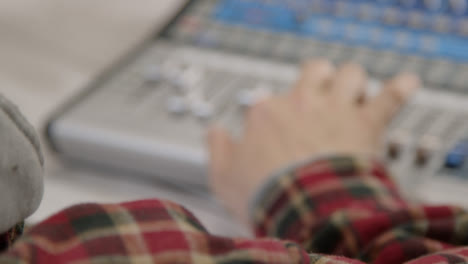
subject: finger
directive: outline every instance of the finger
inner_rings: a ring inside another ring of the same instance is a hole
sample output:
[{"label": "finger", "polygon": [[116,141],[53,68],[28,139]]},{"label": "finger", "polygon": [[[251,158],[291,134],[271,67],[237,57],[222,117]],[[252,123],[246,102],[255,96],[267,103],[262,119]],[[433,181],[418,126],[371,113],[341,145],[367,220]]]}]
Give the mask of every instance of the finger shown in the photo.
[{"label": "finger", "polygon": [[314,97],[323,93],[326,89],[326,85],[333,75],[335,70],[333,65],[327,60],[319,59],[310,61],[304,64],[302,68],[299,80],[291,92],[292,96],[297,99],[304,100],[309,100]]},{"label": "finger", "polygon": [[356,64],[349,63],[345,64],[339,68],[334,78],[331,86],[332,92],[330,93],[333,97],[342,102],[350,103],[355,104],[363,98],[365,92],[365,88],[367,84],[367,74],[363,67]]},{"label": "finger", "polygon": [[375,121],[380,124],[384,125],[388,123],[393,117],[400,108],[421,85],[420,80],[416,75],[408,73],[403,73],[386,82],[383,89],[380,94],[375,97],[369,104],[367,110],[371,112]]},{"label": "finger", "polygon": [[[246,126],[245,137],[240,144],[244,143],[252,147],[250,150],[254,152],[258,150],[263,151],[257,154],[263,156],[263,160],[276,164],[284,154],[285,148],[283,131],[292,127],[289,123],[291,119],[286,118],[288,112],[285,106],[284,102],[288,102],[285,97],[275,96],[259,104],[253,106],[247,114],[245,128]],[[279,149],[283,150],[280,152],[277,150]],[[263,164],[259,164],[260,167]]]},{"label": "finger", "polygon": [[278,103],[278,96],[274,96],[253,105],[247,113],[245,125],[244,141],[249,141],[249,140],[265,142],[270,140],[270,137],[274,137],[278,132],[273,125],[274,121],[280,117],[273,112],[272,109],[279,109],[280,112],[284,112],[278,108],[282,108]]},{"label": "finger", "polygon": [[[297,125],[303,122],[308,122],[311,120],[303,120],[302,118],[304,115],[297,112],[289,99],[281,96],[271,98],[270,103],[265,106],[266,110],[269,114],[263,118],[269,123],[270,129],[269,133],[264,133],[262,137],[267,137],[270,133],[274,137],[270,140],[281,149],[282,154],[287,156],[294,160],[300,160],[308,156],[311,152],[305,150],[312,149],[309,141],[304,139],[310,139],[310,131],[305,131],[302,127]],[[278,152],[273,149],[273,153]]]},{"label": "finger", "polygon": [[210,172],[211,178],[218,178],[225,174],[229,169],[233,154],[234,150],[235,143],[233,142],[232,138],[229,134],[225,129],[215,126],[210,129],[208,133],[208,140],[210,163]]}]

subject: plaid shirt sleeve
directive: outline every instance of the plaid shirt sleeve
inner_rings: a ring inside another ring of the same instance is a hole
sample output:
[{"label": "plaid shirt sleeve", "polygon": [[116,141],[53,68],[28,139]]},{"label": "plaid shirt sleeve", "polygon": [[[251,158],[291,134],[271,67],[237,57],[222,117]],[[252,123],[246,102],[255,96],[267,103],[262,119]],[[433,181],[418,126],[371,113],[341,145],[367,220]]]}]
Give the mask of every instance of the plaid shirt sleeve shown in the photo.
[{"label": "plaid shirt sleeve", "polygon": [[258,239],[228,238],[211,235],[189,211],[173,203],[159,200],[148,200],[117,204],[86,204],[74,206],[58,213],[30,229],[7,251],[0,255],[0,263],[279,263],[312,263],[319,264],[330,263],[353,264],[366,262],[383,263],[402,263],[413,259],[412,264],[429,263],[464,263],[468,256],[468,249],[455,247],[468,243],[468,213],[456,207],[410,206],[402,199],[382,166],[370,159],[355,159],[347,157],[335,157],[316,161],[288,171],[265,186],[258,200],[254,215],[254,224]]},{"label": "plaid shirt sleeve", "polygon": [[291,240],[303,246],[307,252],[318,252],[322,254],[339,255],[360,260],[367,263],[402,263],[415,260],[409,263],[468,263],[468,248],[455,248],[468,244],[468,214],[463,209],[451,206],[425,206],[408,204],[400,195],[389,174],[379,162],[368,158],[344,157],[337,156],[318,160],[286,171],[264,186],[254,208],[252,215],[256,233],[260,237],[268,236]]}]

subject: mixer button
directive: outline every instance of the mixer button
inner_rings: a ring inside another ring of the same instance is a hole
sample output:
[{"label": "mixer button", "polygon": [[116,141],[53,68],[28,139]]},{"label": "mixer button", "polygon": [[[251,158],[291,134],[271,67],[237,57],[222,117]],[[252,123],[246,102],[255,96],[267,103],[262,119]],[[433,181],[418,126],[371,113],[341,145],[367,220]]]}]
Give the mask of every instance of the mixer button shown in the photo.
[{"label": "mixer button", "polygon": [[425,16],[422,12],[412,11],[408,13],[408,23],[410,27],[418,29],[421,29],[425,27],[427,18]]},{"label": "mixer button", "polygon": [[212,105],[207,102],[201,101],[200,101],[193,104],[192,111],[193,115],[199,118],[204,120],[209,119],[214,115],[214,109]]},{"label": "mixer button", "polygon": [[167,81],[169,85],[181,91],[183,91],[184,90],[186,86],[184,85],[184,81],[178,76],[172,76],[168,78],[167,78],[166,82]]},{"label": "mixer button", "polygon": [[351,15],[353,14],[349,11],[352,10],[352,5],[346,1],[337,1],[334,6],[334,11],[335,15],[342,17],[352,16]]},{"label": "mixer button", "polygon": [[401,155],[404,149],[404,147],[408,142],[409,139],[408,134],[403,131],[397,131],[393,133],[389,136],[389,140],[387,146],[387,157],[393,160],[398,159]]},{"label": "mixer button", "polygon": [[423,166],[427,164],[435,151],[440,147],[439,140],[438,140],[434,137],[428,136],[424,136],[426,137],[423,137],[419,145],[417,146],[415,154],[415,164],[418,166]]},{"label": "mixer button", "polygon": [[453,21],[450,17],[444,16],[438,16],[434,19],[433,24],[433,29],[438,32],[444,33],[449,32],[453,29]]},{"label": "mixer button", "polygon": [[254,95],[252,91],[245,89],[243,90],[242,90],[237,94],[237,98],[238,104],[244,107],[249,106],[254,104]]},{"label": "mixer button", "polygon": [[444,1],[446,0],[424,0],[424,6],[427,10],[432,11],[440,11],[442,10],[444,6]]},{"label": "mixer button", "polygon": [[468,5],[467,0],[449,0],[449,4],[451,12],[457,15],[464,15],[467,10]]},{"label": "mixer button", "polygon": [[166,63],[163,68],[163,77],[167,83],[173,87],[180,89],[184,88],[184,82],[181,76],[182,76],[185,66],[186,65],[181,65],[173,63]]},{"label": "mixer button", "polygon": [[143,73],[143,77],[146,83],[157,83],[163,80],[163,75],[161,70],[160,67],[159,67],[155,65],[151,65],[146,68]]},{"label": "mixer button", "polygon": [[396,8],[388,8],[383,11],[383,19],[386,24],[392,25],[396,25],[401,23],[402,21],[402,17],[400,11]]},{"label": "mixer button", "polygon": [[416,6],[417,2],[417,0],[400,0],[400,4],[405,7],[407,7],[407,8]]},{"label": "mixer button", "polygon": [[467,141],[464,141],[457,143],[447,154],[445,158],[445,167],[448,168],[454,169],[458,169],[462,167],[468,154],[468,143]]},{"label": "mixer button", "polygon": [[167,100],[166,105],[167,111],[173,114],[183,114],[188,111],[188,106],[185,98],[184,98],[180,96],[172,96]]},{"label": "mixer button", "polygon": [[204,70],[198,67],[193,66],[189,66],[183,71],[183,75],[182,76],[187,83],[187,84],[192,85],[193,85],[199,82],[203,79],[205,74]]},{"label": "mixer button", "polygon": [[465,19],[460,20],[458,24],[458,33],[463,36],[468,37],[468,19],[465,18]]},{"label": "mixer button", "polygon": [[378,3],[390,5],[394,4],[398,1],[396,0],[377,0]]},{"label": "mixer button", "polygon": [[186,92],[190,89],[195,87],[204,79],[205,75],[204,71],[200,68],[192,66],[185,66],[180,72],[178,75],[171,75],[170,80],[169,78],[170,83],[173,87],[177,88],[182,92]]},{"label": "mixer button", "polygon": [[375,19],[378,14],[378,10],[374,5],[366,3],[362,4],[361,4],[358,10],[358,17],[360,20],[367,21]]},{"label": "mixer button", "polygon": [[445,162],[445,167],[447,168],[456,169],[460,168],[463,164],[465,159],[465,156],[459,153],[455,153],[453,152],[449,154],[447,154]]}]

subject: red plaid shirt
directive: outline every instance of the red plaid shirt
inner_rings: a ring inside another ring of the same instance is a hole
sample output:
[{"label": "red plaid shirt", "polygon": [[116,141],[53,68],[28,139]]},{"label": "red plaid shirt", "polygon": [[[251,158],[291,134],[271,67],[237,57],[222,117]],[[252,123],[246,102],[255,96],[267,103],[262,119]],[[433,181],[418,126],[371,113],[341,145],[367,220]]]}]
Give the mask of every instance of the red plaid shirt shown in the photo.
[{"label": "red plaid shirt", "polygon": [[209,234],[203,226],[190,212],[178,205],[167,201],[148,200],[117,204],[85,204],[72,207],[56,214],[30,229],[0,256],[0,263],[209,263],[370,263],[461,263],[468,262],[468,237],[468,213],[460,208],[449,206],[434,206],[410,205],[403,200],[385,169],[378,163],[371,160],[345,157],[336,157],[312,162],[304,166],[286,172],[265,185],[257,201],[252,218],[258,239],[220,237]]}]

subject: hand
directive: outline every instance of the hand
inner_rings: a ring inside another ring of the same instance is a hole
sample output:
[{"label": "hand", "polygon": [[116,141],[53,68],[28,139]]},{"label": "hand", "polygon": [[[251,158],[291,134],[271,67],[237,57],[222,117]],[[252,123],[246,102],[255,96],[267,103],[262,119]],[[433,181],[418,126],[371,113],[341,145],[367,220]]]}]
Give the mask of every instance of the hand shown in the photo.
[{"label": "hand", "polygon": [[247,221],[247,204],[249,199],[271,173],[292,163],[323,154],[346,154],[350,155],[375,154],[378,149],[381,138],[390,120],[414,90],[420,86],[419,79],[411,74],[401,74],[386,82],[382,91],[376,97],[370,98],[365,97],[365,89],[368,80],[365,72],[361,66],[348,64],[336,69],[328,61],[316,60],[304,65],[300,79],[292,90],[287,94],[271,97],[253,106],[246,115],[244,136],[235,142],[230,135],[221,128],[217,127],[212,128],[209,134],[209,148],[211,156],[211,184],[214,191],[230,210],[243,221]]}]

